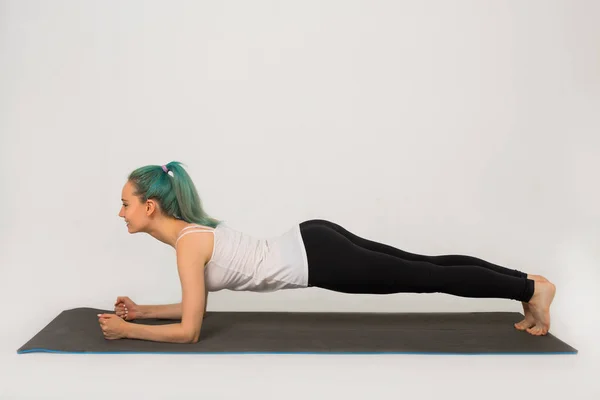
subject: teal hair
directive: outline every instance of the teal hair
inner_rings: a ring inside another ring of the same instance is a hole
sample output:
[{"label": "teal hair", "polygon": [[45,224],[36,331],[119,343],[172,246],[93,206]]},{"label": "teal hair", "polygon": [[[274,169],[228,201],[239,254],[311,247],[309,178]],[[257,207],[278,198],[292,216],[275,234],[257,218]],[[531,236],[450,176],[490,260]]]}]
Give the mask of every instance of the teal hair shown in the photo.
[{"label": "teal hair", "polygon": [[206,226],[215,227],[222,222],[207,215],[203,208],[202,203],[192,180],[180,162],[173,161],[166,164],[169,173],[165,172],[160,165],[150,165],[141,167],[133,171],[128,178],[135,188],[134,195],[143,203],[150,199],[157,201],[164,214],[190,223],[194,223]]}]

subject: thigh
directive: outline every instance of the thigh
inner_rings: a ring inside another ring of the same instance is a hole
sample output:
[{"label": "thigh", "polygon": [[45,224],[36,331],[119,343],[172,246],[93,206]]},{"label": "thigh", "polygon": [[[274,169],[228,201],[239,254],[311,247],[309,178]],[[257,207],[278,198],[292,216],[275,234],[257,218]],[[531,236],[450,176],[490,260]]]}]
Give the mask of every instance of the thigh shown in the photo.
[{"label": "thigh", "polygon": [[427,286],[433,269],[441,267],[426,262],[405,260],[383,253],[367,249],[357,245],[345,236],[326,224],[311,223],[301,226],[301,232],[307,253],[309,272],[309,286],[313,286],[346,293],[382,294],[404,292],[429,292],[434,290]]},{"label": "thigh", "polygon": [[483,267],[499,273],[520,277],[528,276],[527,274],[517,270],[497,265],[479,258],[467,255],[441,255],[433,256],[411,253],[389,245],[363,238],[349,231],[340,225],[330,221],[322,219],[313,219],[301,223],[306,227],[319,226],[325,226],[334,230],[345,237],[356,245],[366,249],[386,254],[400,258],[404,260],[425,262],[443,266],[460,266],[469,265]]},{"label": "thigh", "polygon": [[364,238],[353,233],[336,223],[322,219],[312,219],[301,223],[301,227],[324,226],[334,230],[345,237],[354,244],[358,246],[366,249],[383,253],[407,260],[435,262],[436,256],[429,256],[411,253],[389,245]]}]

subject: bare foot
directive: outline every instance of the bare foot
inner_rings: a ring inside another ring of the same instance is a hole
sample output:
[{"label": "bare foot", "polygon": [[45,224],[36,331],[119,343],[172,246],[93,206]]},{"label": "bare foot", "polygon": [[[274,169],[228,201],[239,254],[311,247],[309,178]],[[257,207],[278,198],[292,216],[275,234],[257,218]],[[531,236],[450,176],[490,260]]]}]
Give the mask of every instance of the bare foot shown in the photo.
[{"label": "bare foot", "polygon": [[547,334],[550,327],[550,314],[549,309],[555,295],[556,289],[555,285],[548,281],[544,282],[538,280],[535,284],[535,292],[528,304],[531,312],[535,320],[535,326],[525,329],[529,333],[538,336]]},{"label": "bare foot", "polygon": [[[534,317],[529,307],[529,304],[525,302],[521,302],[524,310],[524,319],[519,322],[514,324],[514,326],[517,330],[524,331],[531,327],[535,326],[536,322]],[[537,282],[549,282],[546,278],[540,275],[527,275],[527,279],[531,279]]]},{"label": "bare foot", "polygon": [[532,314],[530,310],[529,305],[528,303],[522,302],[524,313],[525,318],[523,320],[519,322],[514,324],[514,326],[517,330],[524,331],[529,328],[533,327],[535,324],[535,319]]}]

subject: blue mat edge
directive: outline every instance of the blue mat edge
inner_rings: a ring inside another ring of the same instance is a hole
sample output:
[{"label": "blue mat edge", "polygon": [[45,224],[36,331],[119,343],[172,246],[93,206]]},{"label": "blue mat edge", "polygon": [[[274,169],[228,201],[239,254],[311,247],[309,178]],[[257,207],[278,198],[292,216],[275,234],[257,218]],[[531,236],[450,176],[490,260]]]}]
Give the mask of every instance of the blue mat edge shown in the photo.
[{"label": "blue mat edge", "polygon": [[429,352],[344,352],[251,352],[253,351],[245,352],[132,352],[125,351],[115,352],[90,352],[84,351],[80,352],[39,349],[28,349],[30,350],[17,351],[17,354],[21,354],[38,352],[45,353],[74,354],[177,354],[181,355],[190,354],[200,354],[215,355],[234,354],[238,355],[243,354],[293,354],[338,355],[395,355],[399,354],[416,355],[465,355],[469,356],[474,355],[560,355],[573,355],[578,354],[578,350],[563,352],[538,352],[534,353],[518,352],[491,352],[469,353],[461,353],[445,352],[441,353]]}]

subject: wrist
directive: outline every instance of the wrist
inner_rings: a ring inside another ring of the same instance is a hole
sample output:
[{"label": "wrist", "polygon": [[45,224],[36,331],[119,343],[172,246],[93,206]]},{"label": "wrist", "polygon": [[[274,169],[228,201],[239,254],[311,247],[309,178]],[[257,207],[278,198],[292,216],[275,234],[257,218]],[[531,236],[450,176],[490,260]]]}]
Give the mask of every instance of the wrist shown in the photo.
[{"label": "wrist", "polygon": [[141,319],[145,319],[149,318],[149,313],[150,311],[148,307],[150,306],[143,305],[139,305],[138,308],[138,314],[139,314],[138,318]]},{"label": "wrist", "polygon": [[123,331],[123,335],[125,339],[132,339],[133,337],[133,335],[131,333],[131,328],[133,324],[129,322],[125,321],[125,327]]}]

